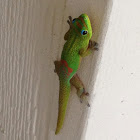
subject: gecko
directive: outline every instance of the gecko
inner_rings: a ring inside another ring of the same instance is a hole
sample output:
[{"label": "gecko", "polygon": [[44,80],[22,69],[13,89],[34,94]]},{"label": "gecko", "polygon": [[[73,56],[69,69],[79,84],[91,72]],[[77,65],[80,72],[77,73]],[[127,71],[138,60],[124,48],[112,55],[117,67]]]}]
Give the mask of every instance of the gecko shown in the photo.
[{"label": "gecko", "polygon": [[80,65],[81,61],[82,58],[91,54],[94,50],[98,50],[98,45],[95,41],[91,41],[92,33],[92,29],[91,25],[90,20],[87,14],[81,14],[78,18],[74,18],[73,20],[71,16],[69,16],[69,20],[67,20],[67,24],[68,23],[70,27],[69,29],[64,36],[64,40],[66,40],[66,41],[63,48],[60,61],[54,61],[55,67],[54,73],[55,72],[56,72],[59,78],[59,107],[58,114],[57,125],[55,133],[57,135],[60,131],[63,125],[65,117],[68,102],[70,94],[71,86],[72,85],[76,88],[78,97],[80,98],[80,102],[82,103],[83,101],[87,104],[88,108],[90,105],[87,100],[87,96],[89,96],[89,93],[85,91],[85,89],[84,85],[77,74],[76,73]]}]

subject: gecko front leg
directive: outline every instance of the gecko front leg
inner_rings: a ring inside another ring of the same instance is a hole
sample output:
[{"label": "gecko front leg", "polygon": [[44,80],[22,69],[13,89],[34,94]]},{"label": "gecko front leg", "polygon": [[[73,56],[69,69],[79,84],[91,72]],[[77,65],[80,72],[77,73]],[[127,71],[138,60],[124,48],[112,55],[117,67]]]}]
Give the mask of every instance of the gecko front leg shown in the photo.
[{"label": "gecko front leg", "polygon": [[82,48],[79,52],[80,56],[83,57],[90,55],[92,52],[93,51],[95,50],[98,51],[98,47],[97,49],[98,43],[97,42],[89,40],[89,43],[87,49]]},{"label": "gecko front leg", "polygon": [[72,26],[72,18],[73,17],[69,16],[69,20],[67,20],[68,25],[69,23],[70,28],[69,29],[64,36],[64,40],[68,40],[71,30]]}]

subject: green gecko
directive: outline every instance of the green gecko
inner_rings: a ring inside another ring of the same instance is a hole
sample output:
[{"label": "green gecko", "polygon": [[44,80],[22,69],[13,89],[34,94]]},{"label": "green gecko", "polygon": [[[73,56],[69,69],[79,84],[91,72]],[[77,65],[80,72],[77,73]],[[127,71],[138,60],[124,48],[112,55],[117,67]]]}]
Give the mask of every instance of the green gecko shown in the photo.
[{"label": "green gecko", "polygon": [[81,102],[85,101],[88,107],[89,106],[90,106],[87,100],[86,96],[90,95],[85,91],[84,85],[76,73],[78,69],[81,62],[81,58],[82,58],[90,54],[94,50],[98,50],[96,42],[90,40],[92,36],[92,29],[90,21],[88,15],[84,14],[81,14],[79,17],[72,20],[72,18],[73,17],[69,16],[69,20],[67,21],[70,26],[70,28],[66,34],[65,33],[64,39],[66,40],[66,44],[65,42],[61,56],[61,60],[60,61],[56,61],[54,62],[55,66],[55,72],[58,74],[60,83],[59,94],[59,109],[58,114],[57,127],[55,133],[56,134],[58,134],[60,131],[64,122],[66,111],[68,100],[69,100],[70,92],[71,85],[75,86],[75,87],[77,90],[77,94],[80,99]]}]

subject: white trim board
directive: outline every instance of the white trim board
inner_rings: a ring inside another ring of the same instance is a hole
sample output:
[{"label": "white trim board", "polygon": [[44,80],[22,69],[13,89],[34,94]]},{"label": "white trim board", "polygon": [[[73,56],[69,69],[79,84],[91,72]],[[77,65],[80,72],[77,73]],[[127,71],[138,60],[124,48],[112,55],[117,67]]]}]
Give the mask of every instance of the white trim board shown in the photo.
[{"label": "white trim board", "polygon": [[101,62],[99,68],[98,74],[94,88],[94,94],[96,94],[89,117],[88,122],[87,129],[84,140],[127,140],[139,140],[140,138],[139,132],[140,128],[140,113],[139,109],[140,103],[139,98],[140,100],[140,85],[139,87],[140,79],[140,42],[139,44],[140,36],[140,7],[139,9],[140,2],[137,0],[132,1],[130,0],[114,0],[107,33],[103,47]]}]

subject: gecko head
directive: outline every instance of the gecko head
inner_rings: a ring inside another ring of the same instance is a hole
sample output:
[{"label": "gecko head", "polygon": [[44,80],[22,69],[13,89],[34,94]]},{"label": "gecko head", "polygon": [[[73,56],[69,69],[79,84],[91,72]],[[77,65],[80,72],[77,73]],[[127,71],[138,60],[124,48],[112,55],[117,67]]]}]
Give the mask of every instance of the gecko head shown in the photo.
[{"label": "gecko head", "polygon": [[81,38],[85,39],[89,39],[88,40],[92,37],[92,29],[91,25],[90,20],[87,14],[82,14],[77,18],[73,19],[72,24],[73,22],[74,28],[76,31],[81,37]]}]

